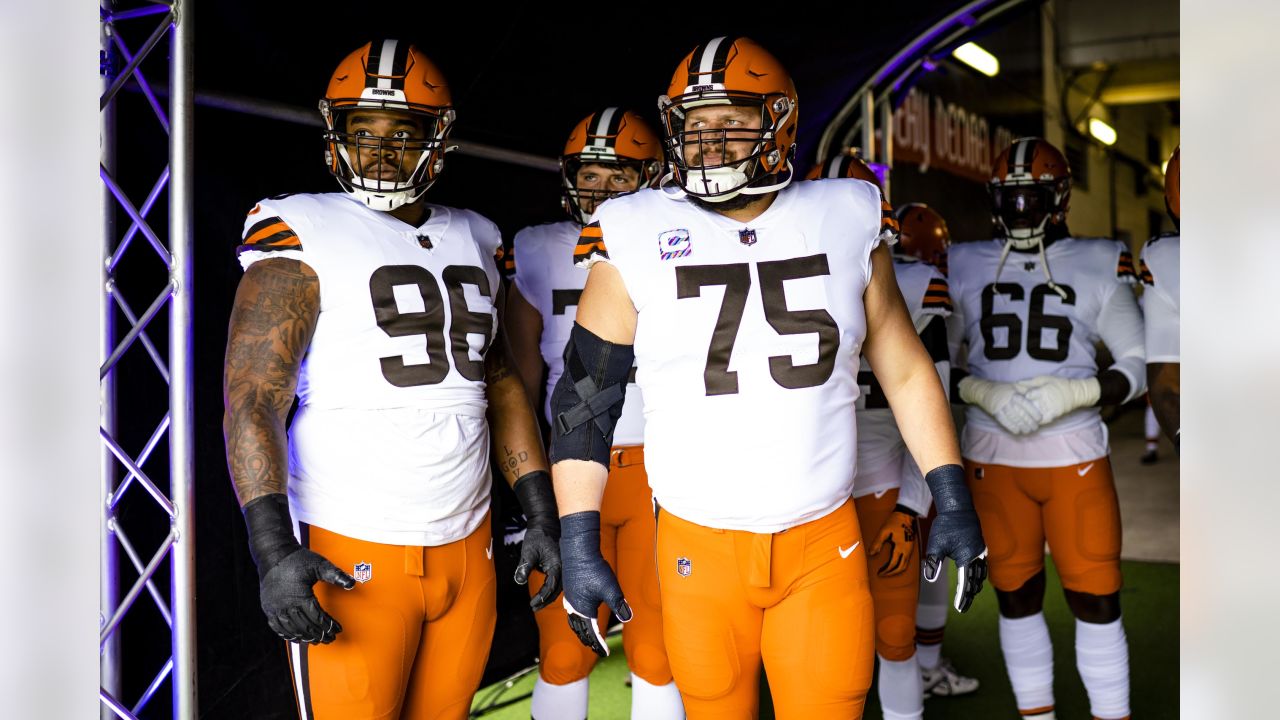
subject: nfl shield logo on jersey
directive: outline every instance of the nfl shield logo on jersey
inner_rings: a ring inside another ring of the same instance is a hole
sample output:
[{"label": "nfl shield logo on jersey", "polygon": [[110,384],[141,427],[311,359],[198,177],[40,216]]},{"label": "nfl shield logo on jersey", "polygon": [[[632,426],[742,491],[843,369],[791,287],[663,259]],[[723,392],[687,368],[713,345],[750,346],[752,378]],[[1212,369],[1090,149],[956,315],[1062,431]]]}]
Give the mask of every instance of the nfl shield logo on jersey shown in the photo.
[{"label": "nfl shield logo on jersey", "polygon": [[689,559],[684,557],[679,557],[677,560],[677,573],[681,576],[688,577],[691,573],[691,563]]},{"label": "nfl shield logo on jersey", "polygon": [[660,259],[668,260],[690,256],[692,251],[690,233],[688,229],[675,229],[661,232],[659,240]]},{"label": "nfl shield logo on jersey", "polygon": [[739,230],[739,238],[741,243],[746,246],[751,246],[757,243],[756,231],[751,229]]},{"label": "nfl shield logo on jersey", "polygon": [[362,583],[366,583],[371,580],[372,574],[372,567],[370,563],[363,562],[355,564],[354,569],[353,576],[355,580]]}]

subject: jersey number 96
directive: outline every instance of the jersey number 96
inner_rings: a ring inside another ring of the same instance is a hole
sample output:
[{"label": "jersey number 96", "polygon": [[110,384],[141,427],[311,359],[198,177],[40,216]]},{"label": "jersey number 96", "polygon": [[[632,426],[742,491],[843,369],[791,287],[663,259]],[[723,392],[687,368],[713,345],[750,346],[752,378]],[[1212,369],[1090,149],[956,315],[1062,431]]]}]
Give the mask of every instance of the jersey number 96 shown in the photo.
[{"label": "jersey number 96", "polygon": [[[445,317],[442,290],[434,275],[424,267],[416,265],[391,265],[379,268],[370,276],[369,287],[378,326],[390,337],[424,336],[429,361],[424,364],[406,364],[402,355],[380,358],[382,373],[388,382],[398,387],[438,384],[444,380],[450,368],[445,349]],[[449,346],[454,366],[465,379],[478,382],[484,379],[484,361],[471,359],[467,334],[478,334],[484,337],[479,352],[482,359],[492,339],[493,323],[491,314],[472,311],[467,307],[463,285],[474,285],[482,296],[492,298],[487,276],[481,268],[467,265],[450,265],[443,270],[442,277],[450,308]],[[425,308],[420,312],[400,312],[394,295],[394,286],[414,286],[420,294]]]}]

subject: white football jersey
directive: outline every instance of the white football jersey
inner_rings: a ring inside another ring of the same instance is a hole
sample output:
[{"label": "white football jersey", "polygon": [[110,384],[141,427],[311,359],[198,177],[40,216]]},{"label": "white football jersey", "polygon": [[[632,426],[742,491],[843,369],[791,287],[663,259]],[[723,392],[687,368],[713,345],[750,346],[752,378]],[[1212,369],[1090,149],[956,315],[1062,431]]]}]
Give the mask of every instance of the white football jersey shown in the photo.
[{"label": "white football jersey", "polygon": [[344,193],[290,195],[260,202],[248,216],[239,257],[244,268],[269,257],[291,257],[305,262],[319,277],[321,307],[315,331],[298,376],[299,411],[290,429],[290,498],[296,519],[359,539],[393,544],[439,545],[465,537],[481,523],[489,505],[489,442],[485,414],[484,357],[496,331],[495,297],[500,285],[494,257],[501,241],[497,227],[476,213],[429,204],[430,217],[415,228],[386,213],[371,210]]},{"label": "white football jersey", "polygon": [[[853,495],[857,497],[898,487],[907,472],[876,472],[888,466],[899,467],[907,450],[893,413],[866,359],[862,357],[858,380],[863,389],[857,402],[857,462],[858,470]],[[934,267],[916,260],[894,259],[894,269],[898,284],[917,332],[922,332],[934,318],[951,316],[951,302],[946,278]],[[945,331],[926,339],[926,348],[939,366],[940,373],[949,374]],[[924,508],[908,505],[921,514],[927,510],[927,501]]]},{"label": "white football jersey", "polygon": [[[1124,244],[1108,239],[1066,237],[1052,242],[1044,252],[1054,281],[1065,293],[1064,299],[1047,282],[1039,254],[1010,252],[996,282],[997,268],[1005,243],[1002,239],[956,244],[949,249],[949,283],[955,308],[954,321],[967,342],[967,369],[976,377],[999,382],[1014,382],[1044,375],[1076,379],[1095,377],[1098,373],[1095,344],[1107,334],[1099,321],[1105,307],[1121,302],[1137,307],[1131,288],[1137,279],[1131,254]],[[1098,407],[1080,408],[1026,436],[1014,436],[977,405],[969,405],[962,437],[962,453],[970,460],[995,464],[1053,467],[1096,459],[1108,453],[1107,434]],[[1113,337],[1105,343],[1118,357],[1130,347],[1117,348]],[[1140,349],[1142,328],[1138,319],[1134,341]]]},{"label": "white football jersey", "polygon": [[583,232],[575,258],[586,264],[605,259],[616,265],[638,314],[635,342],[637,381],[644,393],[646,468],[657,503],[677,516],[713,528],[777,532],[827,515],[849,499],[855,469],[857,376],[860,349],[866,332],[863,293],[871,277],[870,253],[879,243],[888,210],[874,185],[858,180],[835,179],[792,184],[778,193],[770,208],[749,223],[741,223],[655,190],[644,190],[604,202]]},{"label": "white football jersey", "polygon": [[1152,363],[1180,363],[1180,235],[1167,235],[1151,239],[1142,249],[1141,256],[1140,276],[1145,286],[1144,295],[1144,307],[1146,326],[1147,362]]},{"label": "white football jersey", "polygon": [[[544,410],[548,423],[552,422],[550,407],[551,394],[563,371],[563,356],[575,319],[578,300],[585,285],[588,270],[574,264],[573,257],[582,227],[575,222],[567,220],[560,222],[526,227],[516,235],[513,243],[515,262],[513,281],[521,294],[537,311],[543,320],[539,351],[548,370]],[[622,413],[615,428],[614,446],[639,445],[643,443],[644,424],[642,393],[633,381],[627,387]]]}]

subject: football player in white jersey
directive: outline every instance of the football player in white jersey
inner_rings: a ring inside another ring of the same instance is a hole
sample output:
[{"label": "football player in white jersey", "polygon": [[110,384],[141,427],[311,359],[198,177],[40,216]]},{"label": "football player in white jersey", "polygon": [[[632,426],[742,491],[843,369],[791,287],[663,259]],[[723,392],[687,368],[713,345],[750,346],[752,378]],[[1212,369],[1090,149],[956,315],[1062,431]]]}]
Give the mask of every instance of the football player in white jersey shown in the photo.
[{"label": "football player in white jersey", "polygon": [[[573,263],[579,234],[598,204],[611,197],[655,184],[663,170],[660,140],[636,113],[609,106],[582,119],[571,133],[561,156],[563,206],[571,219],[527,227],[514,236],[514,285],[509,289],[505,319],[517,368],[531,398],[545,397],[546,420],[550,424],[550,395],[564,368],[563,359],[579,297],[589,272]],[[608,481],[601,509],[602,553],[639,612],[623,629],[623,645],[632,676],[632,718],[682,718],[684,714],[666,656],[653,560],[653,542],[656,526],[643,459],[643,407],[639,391],[631,383],[613,440]],[[561,605],[553,604],[536,613],[540,643],[539,675],[533,690],[531,713],[535,720],[581,720],[588,715],[588,677],[598,656],[576,639]],[[606,607],[597,620],[604,626],[610,618]]]},{"label": "football player in white jersey", "polygon": [[[1137,276],[1129,249],[1115,240],[1070,237],[1066,223],[1072,177],[1065,157],[1049,143],[1039,138],[1020,138],[1003,150],[994,162],[990,187],[998,239],[953,245],[948,253],[949,281],[955,307],[952,330],[966,341],[968,375],[957,385],[962,399],[970,405],[961,439],[967,476],[990,548],[991,578],[999,599],[1001,644],[1019,710],[1028,717],[1053,717],[1053,654],[1042,608],[1045,587],[1044,548],[1047,539],[1076,624],[1076,661],[1095,717],[1109,719],[1129,716],[1128,650],[1119,606],[1121,533],[1119,507],[1110,466],[1107,430],[1100,417],[1099,405],[1124,403],[1145,391],[1144,325],[1132,288]],[[1097,368],[1094,344],[1101,339],[1116,360],[1108,369]]]},{"label": "football player in white jersey", "polygon": [[[1176,446],[1180,446],[1180,235],[1176,233],[1152,238],[1141,250],[1140,277],[1145,286],[1144,305],[1146,323],[1147,377],[1150,384],[1149,395],[1151,406],[1162,428]],[[1180,148],[1176,148],[1166,167],[1165,196],[1167,210],[1177,228],[1180,220]]]},{"label": "football player in white jersey", "polygon": [[[491,447],[530,520],[516,582],[538,567],[549,578],[531,604],[538,608],[556,598],[559,523],[535,418],[496,323],[501,287],[494,257],[501,240],[495,225],[473,212],[429,204],[420,199],[440,172],[454,112],[447,85],[432,61],[407,42],[386,39],[369,42],[345,58],[332,76],[320,109],[326,124],[326,160],[343,193],[287,195],[261,201],[248,215],[239,257],[245,271],[233,305],[224,375],[225,433],[229,468],[248,526],[250,547],[259,572],[261,605],[271,628],[287,641],[301,718],[465,718],[486,662],[496,616],[489,505]],[[296,395],[300,408],[286,432],[285,421]]]},{"label": "football player in white jersey", "polygon": [[660,103],[669,170],[662,187],[606,200],[582,232],[576,258],[591,267],[565,354],[565,370],[551,396],[555,425],[551,456],[563,531],[561,542],[569,620],[583,642],[604,653],[597,615],[602,602],[627,622],[634,613],[600,551],[600,510],[613,436],[633,361],[645,408],[645,463],[658,517],[655,558],[668,657],[689,718],[753,717],[757,711],[759,671],[764,663],[778,717],[860,717],[874,664],[874,618],[867,583],[867,557],[852,500],[859,356],[867,356],[903,425],[905,441],[923,468],[940,511],[925,564],[930,575],[949,556],[962,566],[957,606],[967,608],[985,575],[983,539],[963,479],[953,425],[935,368],[916,333],[894,279],[889,251],[896,224],[874,185],[850,178],[791,184],[797,117],[796,90],[782,64],[749,38],[720,37],[700,46],[682,61]]}]

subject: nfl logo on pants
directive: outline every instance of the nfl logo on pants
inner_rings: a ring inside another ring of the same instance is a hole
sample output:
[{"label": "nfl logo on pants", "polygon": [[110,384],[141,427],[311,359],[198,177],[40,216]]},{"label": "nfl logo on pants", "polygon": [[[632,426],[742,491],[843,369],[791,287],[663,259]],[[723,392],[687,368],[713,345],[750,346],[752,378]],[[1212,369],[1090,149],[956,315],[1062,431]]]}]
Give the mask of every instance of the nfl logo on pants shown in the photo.
[{"label": "nfl logo on pants", "polygon": [[361,562],[354,565],[353,577],[357,582],[365,583],[372,579],[372,567],[370,563]]},{"label": "nfl logo on pants", "polygon": [[691,563],[689,559],[684,557],[679,557],[677,560],[677,573],[681,576],[689,576],[691,573]]}]

